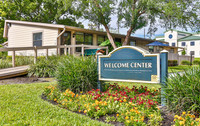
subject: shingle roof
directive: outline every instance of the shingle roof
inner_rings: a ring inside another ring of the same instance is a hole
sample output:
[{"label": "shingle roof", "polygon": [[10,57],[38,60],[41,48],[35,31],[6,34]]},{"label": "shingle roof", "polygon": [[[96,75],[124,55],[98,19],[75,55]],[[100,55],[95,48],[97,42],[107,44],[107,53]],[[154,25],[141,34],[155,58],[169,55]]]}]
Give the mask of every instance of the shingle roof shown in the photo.
[{"label": "shingle roof", "polygon": [[200,36],[189,36],[182,38],[177,41],[185,41],[196,40],[200,40]]}]

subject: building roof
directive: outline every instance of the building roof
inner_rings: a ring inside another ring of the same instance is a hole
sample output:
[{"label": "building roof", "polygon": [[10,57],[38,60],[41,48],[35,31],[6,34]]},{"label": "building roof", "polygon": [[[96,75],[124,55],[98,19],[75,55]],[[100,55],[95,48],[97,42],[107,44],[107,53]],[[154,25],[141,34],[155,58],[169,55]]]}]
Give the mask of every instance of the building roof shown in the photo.
[{"label": "building roof", "polygon": [[175,31],[179,33],[188,34],[192,34],[192,33],[181,31],[173,29],[169,30],[168,30],[163,33],[170,31]]},{"label": "building roof", "polygon": [[200,36],[196,36],[190,35],[192,36],[188,36],[180,39],[177,41],[187,41],[196,40],[200,40]]}]

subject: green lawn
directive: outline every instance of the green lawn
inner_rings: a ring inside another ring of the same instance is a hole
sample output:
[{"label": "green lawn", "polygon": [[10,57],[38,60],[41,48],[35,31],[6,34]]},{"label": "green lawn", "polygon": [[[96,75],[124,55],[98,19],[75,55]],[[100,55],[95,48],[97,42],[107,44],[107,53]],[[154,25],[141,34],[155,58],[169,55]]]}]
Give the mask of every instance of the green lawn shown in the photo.
[{"label": "green lawn", "polygon": [[193,67],[198,67],[198,65],[191,65],[193,66],[185,65],[181,65],[177,66],[174,66],[168,67],[168,73],[179,72],[184,71],[184,69],[187,69]]},{"label": "green lawn", "polygon": [[91,120],[89,117],[71,112],[65,109],[63,109],[58,106],[53,105],[50,103],[41,99],[40,95],[42,94],[44,88],[49,85],[54,83],[37,83],[31,84],[1,85],[0,88],[0,125],[18,125],[42,125],[40,126],[47,125],[63,125],[65,126],[70,125],[75,125],[79,126],[86,125],[90,125],[92,126],[97,125],[102,126],[107,124],[95,120]]}]

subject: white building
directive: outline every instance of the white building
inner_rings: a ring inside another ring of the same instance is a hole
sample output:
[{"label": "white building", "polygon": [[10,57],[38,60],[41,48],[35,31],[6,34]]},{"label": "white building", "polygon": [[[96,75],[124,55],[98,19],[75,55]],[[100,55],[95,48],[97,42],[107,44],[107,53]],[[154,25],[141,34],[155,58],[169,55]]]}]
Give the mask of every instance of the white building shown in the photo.
[{"label": "white building", "polygon": [[[170,46],[181,47],[185,49],[186,53],[186,55],[188,55],[192,54],[196,57],[200,58],[200,32],[198,33],[193,34],[191,33],[175,30],[169,30],[164,33],[164,36],[157,36],[156,39],[157,40],[169,42],[169,44]],[[179,55],[181,55],[183,50],[184,49],[179,49]]]}]

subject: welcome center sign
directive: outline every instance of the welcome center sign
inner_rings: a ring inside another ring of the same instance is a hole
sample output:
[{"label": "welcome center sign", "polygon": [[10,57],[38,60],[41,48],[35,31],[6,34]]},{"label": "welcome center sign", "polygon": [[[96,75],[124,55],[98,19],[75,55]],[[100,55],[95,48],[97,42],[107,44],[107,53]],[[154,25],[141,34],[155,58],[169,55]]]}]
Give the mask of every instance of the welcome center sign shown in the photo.
[{"label": "welcome center sign", "polygon": [[98,68],[99,80],[110,81],[120,81],[133,82],[154,83],[160,83],[160,54],[151,54],[147,51],[141,48],[133,46],[123,46],[114,50],[108,55],[99,55],[98,58]]}]

